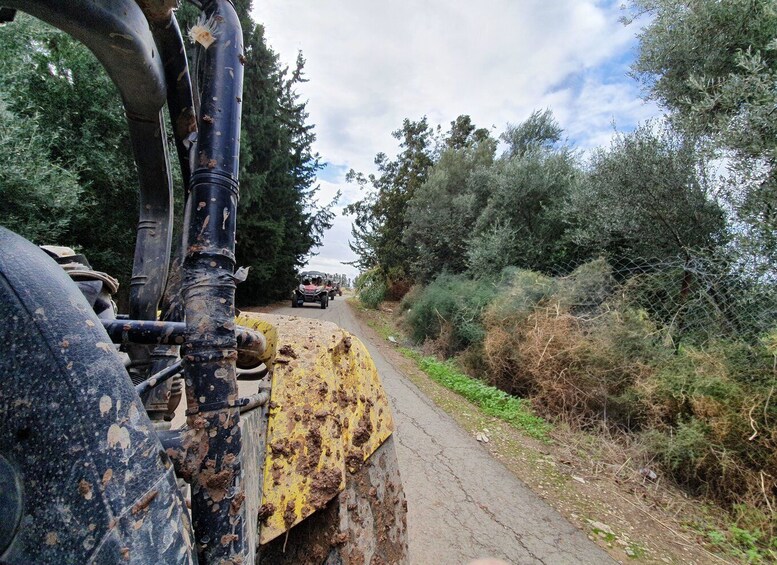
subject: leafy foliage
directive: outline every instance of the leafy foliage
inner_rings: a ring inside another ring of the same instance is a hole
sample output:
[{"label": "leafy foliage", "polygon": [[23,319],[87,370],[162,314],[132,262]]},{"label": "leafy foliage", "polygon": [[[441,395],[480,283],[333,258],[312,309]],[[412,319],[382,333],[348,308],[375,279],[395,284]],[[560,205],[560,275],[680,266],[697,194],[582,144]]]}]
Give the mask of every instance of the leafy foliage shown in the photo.
[{"label": "leafy foliage", "polygon": [[[54,243],[76,247],[85,253],[94,267],[117,276],[127,289],[132,264],[137,212],[137,176],[131,153],[122,105],[113,84],[91,52],[67,35],[21,13],[13,23],[0,28],[0,147],[0,191],[7,204],[0,212],[0,222],[40,244]],[[244,28],[246,64],[244,85],[241,160],[241,193],[236,256],[239,264],[252,267],[247,281],[237,288],[241,302],[260,302],[287,295],[305,256],[320,243],[323,231],[331,225],[332,210],[315,202],[315,177],[320,161],[311,148],[315,139],[304,104],[295,91],[304,80],[301,54],[293,70],[282,69],[277,56],[266,44],[262,28],[249,19],[250,2],[236,3]],[[187,5],[178,14],[185,30],[197,16],[197,10]],[[180,190],[176,197],[180,212]]]},{"label": "leafy foliage", "polygon": [[363,273],[356,279],[355,285],[360,301],[366,308],[377,309],[386,297],[387,289],[387,284],[378,269],[373,269]]},{"label": "leafy foliage", "polygon": [[408,225],[406,210],[416,191],[426,180],[433,162],[432,131],[425,117],[415,122],[405,119],[402,128],[393,132],[393,137],[399,141],[400,152],[394,161],[382,152],[374,158],[378,173],[367,175],[351,170],[346,177],[347,182],[356,182],[361,188],[371,187],[372,191],[361,200],[346,206],[346,213],[355,215],[350,244],[352,250],[359,256],[356,265],[364,269],[378,267],[385,278],[400,279],[408,277],[410,270],[409,266],[417,255],[402,240]]},{"label": "leafy foliage", "polygon": [[632,14],[649,13],[651,20],[641,33],[638,57],[633,66],[634,74],[648,90],[649,94],[670,110],[672,119],[691,136],[700,137],[710,151],[727,158],[730,169],[728,195],[737,218],[747,226],[747,232],[738,240],[741,247],[757,254],[766,255],[772,264],[777,256],[777,239],[774,234],[777,227],[777,170],[775,166],[775,150],[777,146],[777,116],[773,111],[777,101],[777,44],[774,31],[777,27],[777,10],[771,0],[716,1],[632,0]]},{"label": "leafy foliage", "polygon": [[563,131],[555,119],[551,111],[547,109],[542,112],[535,110],[527,120],[517,125],[508,125],[506,131],[502,134],[501,138],[508,146],[506,157],[522,157],[532,151],[550,151],[561,141]]},{"label": "leafy foliage", "polygon": [[473,280],[461,275],[442,274],[415,296],[412,301],[407,301],[402,307],[408,309],[406,319],[411,331],[411,335],[416,342],[421,343],[426,340],[437,341],[437,349],[446,354],[451,354],[483,340],[484,334],[481,317],[485,309],[495,295],[495,287],[490,282]]},{"label": "leafy foliage", "polygon": [[[527,149],[520,151],[509,151],[484,173],[485,178],[481,181],[490,187],[487,201],[476,222],[473,236],[477,236],[501,227],[500,241],[508,245],[503,249],[506,264],[542,270],[550,269],[555,263],[567,261],[564,235],[569,228],[569,222],[563,216],[563,204],[576,185],[579,172],[575,157],[568,147],[547,146],[547,140],[524,140]],[[471,244],[488,243],[488,239],[474,238]],[[471,257],[478,252],[471,247],[469,253]],[[552,128],[555,122],[546,125]]]},{"label": "leafy foliage", "polygon": [[496,222],[467,241],[466,262],[469,273],[476,278],[489,278],[493,277],[506,268],[511,265],[516,254],[515,250],[518,246],[517,235],[510,222],[504,223]]},{"label": "leafy foliage", "polygon": [[614,257],[671,257],[689,250],[714,249],[726,241],[726,223],[723,211],[713,198],[713,189],[703,161],[693,144],[669,128],[654,124],[643,124],[629,134],[616,135],[609,149],[596,149],[591,156],[588,175],[578,191],[571,193],[567,210],[569,215],[580,219],[572,235],[574,243],[586,249],[605,253]]},{"label": "leafy foliage", "polygon": [[673,112],[677,112],[687,126],[704,133],[728,134],[728,127],[736,124],[748,137],[733,145],[744,149],[750,143],[774,139],[774,119],[761,122],[761,106],[767,107],[775,94],[774,80],[761,81],[767,76],[774,76],[777,53],[774,37],[777,15],[773,3],[768,0],[746,0],[737,2],[656,0],[632,0],[631,5],[632,13],[649,13],[651,21],[639,35],[640,43],[638,56],[633,66],[633,74],[649,91],[651,95]]},{"label": "leafy foliage", "polygon": [[426,281],[442,271],[461,272],[465,270],[467,245],[479,213],[485,203],[485,194],[470,182],[472,173],[492,166],[496,143],[486,132],[480,139],[471,136],[481,130],[474,130],[469,136],[465,137],[452,130],[448,139],[450,145],[457,146],[445,149],[429,172],[428,178],[415,192],[409,202],[405,213],[408,225],[403,240],[418,259],[409,266],[418,281]]},{"label": "leafy foliage", "polygon": [[0,152],[7,166],[0,167],[0,196],[4,203],[3,225],[35,242],[60,242],[73,221],[72,210],[77,209],[83,190],[76,175],[50,161],[47,157],[50,153],[49,143],[34,123],[31,127],[25,120],[6,110],[0,101]]},{"label": "leafy foliage", "polygon": [[[19,15],[14,23],[0,28],[0,94],[4,101],[8,127],[23,123],[25,132],[18,132],[32,141],[34,154],[22,156],[17,152],[0,154],[1,166],[9,175],[0,190],[12,192],[12,185],[36,178],[36,185],[28,184],[27,201],[46,203],[41,209],[24,208],[27,216],[10,217],[11,210],[4,207],[0,214],[1,223],[22,227],[22,233],[33,238],[35,243],[69,245],[83,249],[94,267],[114,274],[126,283],[131,272],[137,213],[137,179],[121,102],[114,86],[92,54],[72,38],[28,16]],[[39,213],[47,208],[56,214],[46,221],[60,226],[56,230],[40,229]]]}]

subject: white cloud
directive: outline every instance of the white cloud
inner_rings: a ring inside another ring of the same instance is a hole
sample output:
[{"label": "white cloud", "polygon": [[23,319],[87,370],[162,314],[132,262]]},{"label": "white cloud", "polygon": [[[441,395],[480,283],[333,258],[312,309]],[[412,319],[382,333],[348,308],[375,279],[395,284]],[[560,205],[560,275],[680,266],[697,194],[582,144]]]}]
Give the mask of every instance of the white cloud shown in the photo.
[{"label": "white cloud", "polygon": [[341,191],[341,196],[337,203],[341,203],[345,199],[353,199],[356,189],[352,185],[346,184],[342,184],[319,179],[317,183],[319,190],[316,197],[320,204],[326,204],[332,201],[337,195],[338,191]]},{"label": "white cloud", "polygon": [[[611,121],[625,129],[655,113],[655,106],[642,104],[636,84],[625,77],[623,54],[633,49],[635,29],[625,28],[618,21],[620,14],[617,3],[586,0],[490,0],[482,3],[469,0],[394,0],[390,2],[357,2],[353,0],[254,0],[254,18],[265,26],[269,44],[286,64],[292,64],[299,49],[305,57],[308,82],[301,86],[318,138],[316,147],[325,161],[345,170],[373,171],[373,157],[380,150],[392,155],[397,144],[390,134],[406,118],[417,119],[426,114],[431,124],[441,123],[444,128],[459,114],[469,114],[477,125],[502,131],[506,123],[519,123],[537,108],[550,107],[569,137],[584,148],[607,143],[612,133]],[[339,218],[315,261],[349,260],[352,256],[338,241],[348,237],[350,220]],[[345,204],[360,196],[353,186],[346,185],[342,177],[322,184],[322,196],[342,188]]]},{"label": "white cloud", "polygon": [[320,253],[309,258],[308,265],[310,269],[331,273],[344,273],[353,279],[358,273],[358,269],[343,262],[356,260],[356,255],[349,249],[348,242],[350,234],[351,219],[339,214],[334,220],[332,228],[326,232]]}]

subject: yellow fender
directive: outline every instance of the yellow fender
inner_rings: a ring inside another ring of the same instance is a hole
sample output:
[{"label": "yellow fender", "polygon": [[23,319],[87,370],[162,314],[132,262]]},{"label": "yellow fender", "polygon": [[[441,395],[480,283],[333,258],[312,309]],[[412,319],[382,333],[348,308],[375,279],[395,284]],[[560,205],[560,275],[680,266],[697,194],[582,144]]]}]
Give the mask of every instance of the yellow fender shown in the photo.
[{"label": "yellow fender", "polygon": [[333,323],[304,318],[242,312],[236,321],[240,325],[266,332],[274,330],[275,356],[272,366],[272,387],[264,467],[262,503],[259,515],[261,545],[269,542],[323,507],[345,488],[345,472],[355,472],[393,432],[393,422],[388,401],[371,357],[362,342]]}]

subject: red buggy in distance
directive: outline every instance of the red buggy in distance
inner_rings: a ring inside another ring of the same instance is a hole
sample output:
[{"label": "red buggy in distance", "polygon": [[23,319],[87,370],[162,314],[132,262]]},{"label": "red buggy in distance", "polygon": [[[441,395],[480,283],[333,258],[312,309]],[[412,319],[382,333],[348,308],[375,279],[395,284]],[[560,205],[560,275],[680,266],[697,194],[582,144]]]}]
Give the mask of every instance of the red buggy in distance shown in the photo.
[{"label": "red buggy in distance", "polygon": [[292,308],[302,307],[306,303],[318,303],[323,310],[327,308],[330,295],[324,284],[325,273],[314,271],[300,273],[300,283],[292,292],[291,302]]}]

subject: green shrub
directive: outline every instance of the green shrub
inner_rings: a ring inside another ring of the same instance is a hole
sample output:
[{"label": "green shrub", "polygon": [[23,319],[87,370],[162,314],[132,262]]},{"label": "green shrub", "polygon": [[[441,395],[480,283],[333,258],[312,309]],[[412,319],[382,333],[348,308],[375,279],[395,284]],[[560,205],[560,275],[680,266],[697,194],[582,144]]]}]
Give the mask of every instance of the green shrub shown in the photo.
[{"label": "green shrub", "polygon": [[413,285],[409,290],[403,297],[400,302],[399,309],[400,313],[403,314],[410,310],[417,301],[423,292],[425,288],[421,285]]},{"label": "green shrub", "polygon": [[360,302],[367,308],[377,309],[385,298],[388,286],[380,271],[376,267],[359,275],[355,280],[355,284]]},{"label": "green shrub", "polygon": [[651,381],[643,383],[641,393],[644,405],[649,408],[651,425],[664,440],[653,442],[653,448],[666,468],[676,480],[694,492],[708,495],[719,501],[731,503],[752,498],[763,498],[759,491],[773,492],[777,485],[777,411],[772,402],[775,391],[772,357],[765,348],[719,340],[709,343],[704,349],[696,347],[681,347],[676,354],[663,359]]},{"label": "green shrub", "polygon": [[699,463],[704,460],[710,449],[708,441],[709,428],[702,422],[695,418],[685,421],[681,421],[672,429],[665,432],[652,431],[647,433],[645,437],[652,452],[656,454],[663,466],[676,477],[682,475],[686,484],[695,476],[698,470]]},{"label": "green shrub", "polygon": [[405,320],[410,330],[411,336],[416,343],[422,343],[428,340],[437,341],[440,352],[449,355],[461,351],[470,345],[482,341],[485,334],[482,322],[482,313],[496,294],[496,289],[492,283],[480,280],[473,280],[461,275],[442,274],[421,291],[412,295],[403,305],[406,310]]}]

